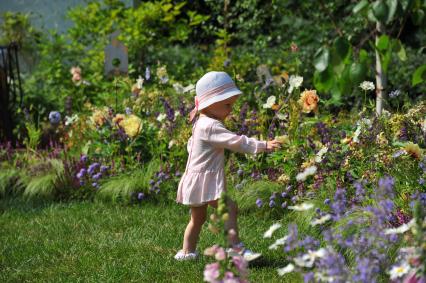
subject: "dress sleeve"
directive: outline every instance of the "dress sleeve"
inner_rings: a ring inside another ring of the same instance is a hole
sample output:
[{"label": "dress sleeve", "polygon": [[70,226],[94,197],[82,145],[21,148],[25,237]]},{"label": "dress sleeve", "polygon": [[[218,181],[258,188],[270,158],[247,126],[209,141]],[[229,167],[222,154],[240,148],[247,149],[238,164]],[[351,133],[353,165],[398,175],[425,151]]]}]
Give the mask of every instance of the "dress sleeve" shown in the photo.
[{"label": "dress sleeve", "polygon": [[244,135],[238,135],[226,129],[222,123],[218,122],[217,123],[213,123],[209,130],[206,141],[210,143],[215,147],[220,148],[225,148],[235,152],[256,154],[262,152],[266,150],[266,141],[260,141],[254,138],[250,138]]}]

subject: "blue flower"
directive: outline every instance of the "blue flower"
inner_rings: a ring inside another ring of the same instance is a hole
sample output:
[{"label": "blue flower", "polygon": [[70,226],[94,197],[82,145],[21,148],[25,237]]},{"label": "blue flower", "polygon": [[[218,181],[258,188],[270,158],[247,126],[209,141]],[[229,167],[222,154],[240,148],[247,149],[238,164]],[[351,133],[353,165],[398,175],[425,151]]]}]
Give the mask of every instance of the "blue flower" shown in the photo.
[{"label": "blue flower", "polygon": [[269,208],[270,206],[271,208],[275,206],[275,201],[274,200],[270,200],[269,204]]},{"label": "blue flower", "polygon": [[49,113],[49,120],[51,124],[58,124],[60,122],[61,118],[61,114],[57,111],[53,111]]}]

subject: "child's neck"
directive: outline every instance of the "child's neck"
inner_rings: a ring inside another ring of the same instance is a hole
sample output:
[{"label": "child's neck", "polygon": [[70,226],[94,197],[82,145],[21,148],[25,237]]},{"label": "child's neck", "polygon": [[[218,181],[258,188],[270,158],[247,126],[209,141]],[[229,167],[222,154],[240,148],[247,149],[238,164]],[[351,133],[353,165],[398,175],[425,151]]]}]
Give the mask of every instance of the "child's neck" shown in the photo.
[{"label": "child's neck", "polygon": [[200,115],[201,116],[205,116],[210,118],[215,119],[219,121],[223,122],[223,120],[211,114],[207,113],[205,113],[201,112]]}]

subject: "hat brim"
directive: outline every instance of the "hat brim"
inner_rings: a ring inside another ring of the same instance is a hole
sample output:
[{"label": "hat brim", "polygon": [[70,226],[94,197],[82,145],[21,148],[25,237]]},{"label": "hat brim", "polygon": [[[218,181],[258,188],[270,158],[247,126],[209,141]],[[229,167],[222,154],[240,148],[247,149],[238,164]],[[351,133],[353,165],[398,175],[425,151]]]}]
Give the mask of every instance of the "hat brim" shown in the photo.
[{"label": "hat brim", "polygon": [[199,104],[198,110],[200,110],[204,109],[213,104],[227,99],[233,96],[238,95],[243,93],[237,88],[234,88],[230,90],[223,94],[215,96]]}]

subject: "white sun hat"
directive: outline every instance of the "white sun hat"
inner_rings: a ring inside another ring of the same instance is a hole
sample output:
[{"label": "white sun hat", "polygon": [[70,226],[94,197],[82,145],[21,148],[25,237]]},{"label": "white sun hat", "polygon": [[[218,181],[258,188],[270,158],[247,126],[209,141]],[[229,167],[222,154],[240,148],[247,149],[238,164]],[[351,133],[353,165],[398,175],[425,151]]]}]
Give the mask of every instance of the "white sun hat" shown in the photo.
[{"label": "white sun hat", "polygon": [[191,111],[190,118],[191,122],[195,115],[198,111],[204,109],[213,104],[217,102],[225,100],[233,96],[238,95],[242,93],[236,86],[233,80],[227,73],[223,72],[212,71],[207,73],[197,81],[196,85],[195,108]]}]

